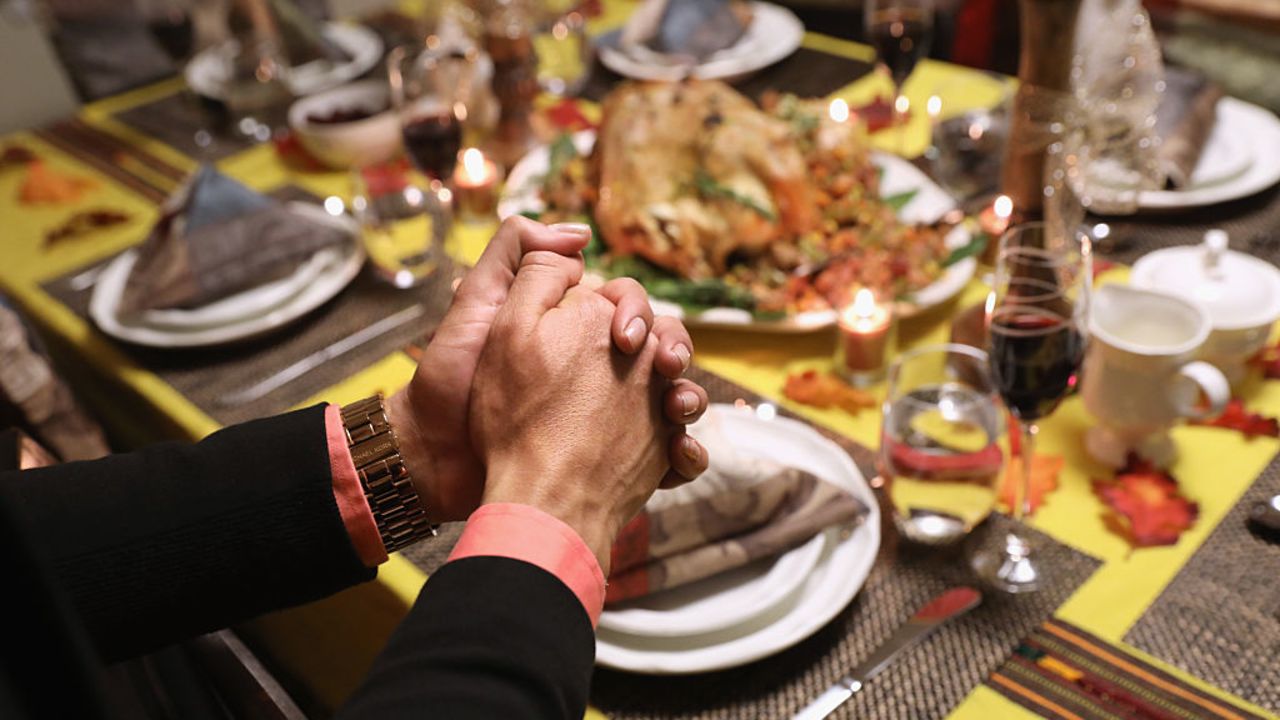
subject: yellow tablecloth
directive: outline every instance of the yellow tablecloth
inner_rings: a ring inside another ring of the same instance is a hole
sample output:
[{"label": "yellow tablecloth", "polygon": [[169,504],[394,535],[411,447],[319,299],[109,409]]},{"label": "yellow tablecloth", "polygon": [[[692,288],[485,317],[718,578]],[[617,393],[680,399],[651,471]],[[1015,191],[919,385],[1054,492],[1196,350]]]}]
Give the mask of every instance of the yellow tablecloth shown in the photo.
[{"label": "yellow tablecloth", "polygon": [[[98,408],[126,408],[127,415],[108,418],[127,438],[139,441],[165,435],[198,438],[215,429],[217,424],[147,369],[137,366],[80,318],[42,291],[39,284],[137,243],[157,216],[155,206],[103,177],[99,188],[77,206],[23,207],[17,203],[21,172],[0,172],[0,217],[4,217],[4,239],[0,241],[0,289],[15,299],[39,325],[60,355],[85,373],[88,397],[110,398]],[[1173,433],[1182,454],[1172,470],[1186,494],[1200,505],[1200,520],[1175,546],[1135,551],[1103,525],[1103,508],[1090,488],[1090,478],[1105,474],[1087,460],[1082,448],[1082,433],[1090,422],[1078,398],[1071,398],[1044,424],[1039,449],[1068,458],[1060,486],[1030,522],[1042,531],[1103,561],[1101,568],[1055,614],[1117,644],[1277,452],[1280,440],[1246,438],[1218,429],[1182,427]],[[378,582],[307,607],[267,617],[253,628],[281,663],[307,682],[324,702],[335,706],[356,682],[385,637],[415,597],[425,576],[407,561],[395,556],[381,571]],[[796,405],[782,398],[781,389],[788,373],[829,364],[834,338],[828,333],[781,337],[729,331],[695,331],[696,363],[870,447],[877,447],[880,418],[876,409],[855,416]],[[262,191],[292,183],[321,196],[349,196],[349,182],[345,173],[293,171],[280,162],[271,146],[258,146],[218,162],[221,170]],[[163,143],[141,135],[111,118],[113,114],[173,92],[180,81],[170,80],[84,107],[82,118],[181,167],[193,167],[193,161]],[[341,403],[404,384],[414,365],[403,353],[394,353],[314,398]],[[50,248],[41,247],[43,234],[78,210],[90,207],[119,207],[133,218],[126,224]],[[955,302],[903,323],[900,342],[904,348],[947,340],[949,314],[984,297],[985,287],[975,280]],[[1028,716],[1028,712],[981,685],[951,715],[961,720]],[[923,108],[928,95],[947,80],[973,71],[925,60],[904,88],[913,108]],[[89,176],[95,173],[28,132],[1,138],[31,147],[55,168]],[[458,226],[448,248],[462,260],[475,261],[493,228]],[[804,47],[863,60],[873,59],[871,48],[811,33],[805,36]],[[1252,382],[1244,392],[1249,408],[1280,415],[1280,382]],[[835,93],[856,105],[888,92],[888,80],[872,74]],[[919,153],[927,143],[928,124],[924,112],[914,112],[904,145],[910,155]],[[630,10],[630,2],[609,2],[596,28],[614,25]],[[892,151],[899,141],[891,132],[878,134],[875,142]],[[1124,270],[1113,271],[1104,281],[1123,280]],[[1148,657],[1178,677],[1186,674]],[[1228,699],[1221,691],[1205,686],[1207,691]]]}]

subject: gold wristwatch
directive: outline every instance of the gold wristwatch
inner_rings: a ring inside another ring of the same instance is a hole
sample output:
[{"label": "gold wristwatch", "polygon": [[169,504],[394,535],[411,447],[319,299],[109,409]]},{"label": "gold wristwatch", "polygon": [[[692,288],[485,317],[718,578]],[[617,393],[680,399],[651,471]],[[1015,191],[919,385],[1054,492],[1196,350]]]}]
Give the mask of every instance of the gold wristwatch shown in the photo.
[{"label": "gold wristwatch", "polygon": [[394,552],[423,538],[436,535],[438,526],[428,522],[425,507],[411,480],[400,453],[397,440],[386,415],[382,395],[378,394],[343,407],[341,413],[347,441],[361,486],[366,496],[387,553]]}]

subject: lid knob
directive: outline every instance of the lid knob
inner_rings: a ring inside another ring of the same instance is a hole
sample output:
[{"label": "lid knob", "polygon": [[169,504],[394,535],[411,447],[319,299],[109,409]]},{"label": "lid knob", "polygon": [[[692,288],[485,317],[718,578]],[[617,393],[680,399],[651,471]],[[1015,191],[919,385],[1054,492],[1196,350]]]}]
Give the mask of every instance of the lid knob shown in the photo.
[{"label": "lid knob", "polygon": [[1219,274],[1219,264],[1224,252],[1228,249],[1229,235],[1223,230],[1214,228],[1205,233],[1203,245],[1204,249],[1203,260],[1205,270],[1214,275]]}]

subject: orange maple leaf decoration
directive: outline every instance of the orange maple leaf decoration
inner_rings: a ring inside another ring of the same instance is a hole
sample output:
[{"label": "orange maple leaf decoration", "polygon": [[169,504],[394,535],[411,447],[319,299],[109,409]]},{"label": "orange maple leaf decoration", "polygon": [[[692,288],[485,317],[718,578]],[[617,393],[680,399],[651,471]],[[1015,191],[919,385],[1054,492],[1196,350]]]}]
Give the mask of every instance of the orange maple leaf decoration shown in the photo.
[{"label": "orange maple leaf decoration", "polygon": [[[1057,489],[1059,476],[1065,465],[1065,460],[1062,456],[1034,454],[1032,462],[1032,468],[1028,496],[1030,503],[1029,514],[1033,514],[1043,502],[1047,494]],[[1006,512],[1013,507],[1017,485],[1021,480],[1022,462],[1021,457],[1013,456],[1006,463],[999,491],[999,500]]]},{"label": "orange maple leaf decoration", "polygon": [[1280,343],[1266,347],[1257,354],[1251,362],[1262,369],[1264,377],[1268,379],[1280,379]]},{"label": "orange maple leaf decoration", "polygon": [[543,112],[549,122],[557,129],[563,131],[578,131],[595,128],[595,124],[584,115],[579,104],[572,99],[566,98],[547,108]]},{"label": "orange maple leaf decoration", "polygon": [[1131,455],[1126,464],[1111,481],[1093,480],[1094,491],[1115,514],[1103,518],[1109,527],[1125,537],[1136,548],[1174,545],[1183,533],[1192,526],[1198,515],[1198,505],[1181,495],[1173,476],[1156,468],[1146,461]]},{"label": "orange maple leaf decoration", "polygon": [[20,189],[20,202],[25,205],[40,204],[56,204],[76,202],[87,192],[97,187],[97,183],[91,179],[68,174],[52,169],[39,159],[27,163],[27,174]]},{"label": "orange maple leaf decoration", "polygon": [[794,401],[822,409],[838,407],[854,415],[863,409],[873,407],[876,403],[874,397],[868,393],[850,386],[838,377],[830,373],[820,373],[815,370],[808,370],[801,373],[788,375],[783,391],[785,396]]},{"label": "orange maple leaf decoration", "polygon": [[1245,410],[1242,399],[1231,399],[1222,414],[1213,420],[1194,421],[1189,424],[1236,430],[1240,432],[1250,439],[1260,436],[1276,438],[1280,436],[1280,422],[1274,417],[1270,417]]}]

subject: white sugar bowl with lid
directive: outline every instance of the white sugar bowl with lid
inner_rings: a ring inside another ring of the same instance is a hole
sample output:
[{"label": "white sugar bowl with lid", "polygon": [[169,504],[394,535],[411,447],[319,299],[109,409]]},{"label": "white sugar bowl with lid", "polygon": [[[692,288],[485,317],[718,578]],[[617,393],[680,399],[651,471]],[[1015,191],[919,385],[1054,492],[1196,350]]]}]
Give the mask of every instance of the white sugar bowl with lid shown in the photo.
[{"label": "white sugar bowl with lid", "polygon": [[1246,376],[1246,362],[1265,346],[1274,323],[1280,316],[1280,271],[1274,265],[1246,254],[1227,249],[1228,236],[1223,230],[1209,230],[1201,245],[1167,248],[1145,255],[1133,266],[1130,282],[1137,287],[1167,292],[1198,302],[1208,310],[1213,329],[1201,352],[1201,357],[1217,366],[1234,386]]}]

